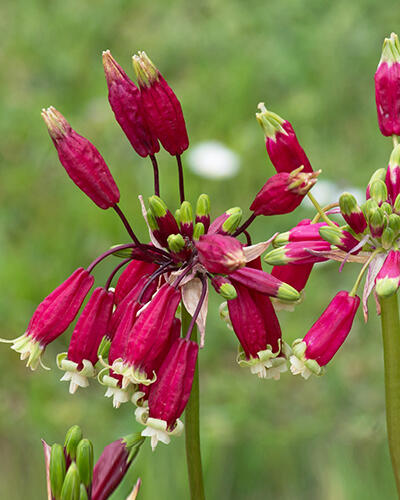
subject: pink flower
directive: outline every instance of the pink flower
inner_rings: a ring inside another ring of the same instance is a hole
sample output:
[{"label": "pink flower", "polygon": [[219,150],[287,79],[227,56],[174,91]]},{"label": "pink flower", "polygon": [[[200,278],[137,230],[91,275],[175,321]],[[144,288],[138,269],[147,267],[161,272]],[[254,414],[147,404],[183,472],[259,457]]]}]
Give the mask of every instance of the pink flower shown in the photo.
[{"label": "pink flower", "polygon": [[184,119],[181,106],[176,96],[156,67],[144,52],[139,52],[133,59],[134,68],[136,72],[141,94],[141,98],[146,119],[149,124],[151,130],[158,138],[165,149],[173,156],[182,154],[188,147],[189,143]]},{"label": "pink flower", "polygon": [[110,105],[115,115],[117,121],[126,135],[132,146],[139,155],[143,157],[157,153],[160,148],[157,138],[147,124],[144,114],[139,90],[134,83],[130,80],[125,72],[112,56],[109,50],[103,53],[103,64],[109,92],[108,97]]},{"label": "pink flower", "polygon": [[195,342],[178,337],[172,345],[161,366],[157,373],[157,381],[150,387],[148,399],[148,407],[137,408],[136,413],[137,420],[147,426],[141,435],[151,437],[151,444],[153,451],[159,441],[169,444],[171,435],[179,435],[184,427],[179,419],[185,408],[190,395],[198,354],[198,346]]},{"label": "pink flower", "polygon": [[278,115],[265,109],[264,103],[259,103],[260,112],[256,116],[264,132],[266,141],[266,146],[269,157],[277,172],[291,172],[303,165],[303,172],[312,172],[313,170],[309,161],[304,151],[300,145],[292,126],[289,122]]},{"label": "pink flower", "polygon": [[379,127],[383,136],[400,135],[400,48],[398,38],[396,34],[392,33],[389,39],[386,38],[383,45],[382,55],[375,75],[375,93]]},{"label": "pink flower", "polygon": [[210,273],[228,274],[242,267],[246,264],[246,259],[243,250],[242,244],[237,240],[229,236],[225,236],[218,234],[208,234],[200,237],[199,241],[195,243],[198,253],[200,262]]},{"label": "pink flower", "polygon": [[331,244],[321,238],[320,240],[300,241],[286,244],[286,245],[275,249],[266,254],[264,258],[265,262],[273,266],[285,265],[289,263],[298,264],[307,264],[326,261],[325,253],[331,250]]},{"label": "pink flower", "polygon": [[261,378],[269,378],[280,379],[280,373],[287,370],[287,360],[280,356],[282,341],[281,329],[273,307],[269,297],[237,283],[235,283],[237,298],[228,301],[229,315],[234,332],[237,336],[243,350],[238,357],[239,366],[249,367],[252,373],[257,375]]},{"label": "pink flower", "polygon": [[112,311],[114,296],[113,292],[107,291],[102,287],[98,287],[94,291],[91,297],[82,312],[74,329],[68,350],[68,353],[62,353],[57,356],[57,363],[60,369],[65,370],[65,373],[61,380],[70,381],[70,386],[69,390],[71,394],[75,392],[78,387],[88,387],[88,377],[93,377],[95,374],[95,366],[98,360],[98,349],[103,338],[107,333]]},{"label": "pink flower", "polygon": [[270,178],[259,192],[250,207],[255,215],[262,215],[266,216],[290,213],[298,207],[307,193],[316,182],[319,172],[306,173],[296,170],[290,173],[284,172],[279,173]]},{"label": "pink flower", "polygon": [[150,276],[158,267],[157,265],[151,262],[147,262],[136,260],[132,260],[124,270],[118,280],[117,284],[115,288],[115,304],[117,305],[121,303],[122,301],[136,285],[140,279],[144,276]]},{"label": "pink flower", "polygon": [[295,288],[300,293],[305,287],[314,265],[313,263],[301,264],[289,264],[284,265],[274,266],[271,272],[272,276],[290,285]]},{"label": "pink flower", "polygon": [[33,370],[37,368],[41,356],[47,345],[53,341],[65,331],[75,318],[81,306],[83,301],[94,282],[94,278],[83,268],[78,268],[73,274],[40,303],[31,319],[26,332],[21,336],[11,341],[13,344],[12,349],[20,353],[22,360],[27,359],[27,365]]},{"label": "pink flower", "polygon": [[61,113],[57,111],[53,106],[42,112],[42,116],[48,128],[49,133],[57,150],[60,161],[75,184],[98,206],[103,209],[107,209],[113,206],[119,202],[120,196],[118,188],[104,160],[94,145],[74,131]]},{"label": "pink flower", "polygon": [[291,370],[293,374],[300,374],[307,379],[312,373],[319,375],[323,373],[322,367],[326,365],[336,353],[345,340],[351,328],[356,313],[359,306],[360,300],[358,296],[351,296],[347,291],[340,291],[333,299],[317,321],[313,325],[304,338],[295,340],[293,344],[293,354],[290,358],[291,366]]}]

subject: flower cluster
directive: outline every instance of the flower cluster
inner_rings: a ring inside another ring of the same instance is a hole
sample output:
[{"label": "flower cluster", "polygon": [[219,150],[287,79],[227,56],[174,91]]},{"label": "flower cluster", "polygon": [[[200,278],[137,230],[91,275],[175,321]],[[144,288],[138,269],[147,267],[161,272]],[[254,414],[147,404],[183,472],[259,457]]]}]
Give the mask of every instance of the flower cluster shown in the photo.
[{"label": "flower cluster", "polygon": [[[79,426],[74,425],[66,433],[64,445],[57,443],[50,446],[42,439],[44,451],[46,470],[48,500],[74,499],[79,500],[107,500],[121,482],[138,453],[144,440],[139,433],[131,434],[115,441],[106,446],[95,465],[93,455],[93,446],[90,440],[82,437],[82,432]],[[141,484],[140,478],[127,500],[135,500]]]},{"label": "flower cluster", "polygon": [[[122,258],[104,285],[94,289],[75,324],[67,352],[58,354],[57,365],[64,373],[62,380],[68,381],[71,393],[89,385],[89,379],[97,377],[116,407],[130,401],[136,405],[136,420],[146,428],[140,434],[150,438],[152,449],[160,442],[168,443],[171,436],[180,434],[183,427],[180,417],[189,401],[199,350],[204,347],[209,285],[225,300],[220,306],[220,313],[239,340],[238,363],[259,377],[277,379],[290,367],[292,373],[308,378],[312,373],[320,375],[348,335],[360,302],[356,292],[364,272],[368,272],[363,298],[364,312],[367,316],[367,299],[372,290],[381,298],[396,292],[400,282],[398,239],[400,235],[400,146],[395,146],[387,169],[379,169],[372,177],[367,189],[366,202],[360,206],[352,194],[344,193],[338,202],[322,209],[310,192],[320,172],[313,169],[290,123],[260,104],[256,117],[264,132],[267,151],[276,172],[263,186],[250,205],[251,215],[243,222],[240,207],[232,207],[211,221],[209,197],[205,194],[200,195],[194,208],[185,197],[182,155],[189,143],[180,103],[166,81],[143,51],[133,57],[138,87],[107,50],[102,54],[109,100],[117,121],[135,150],[142,157],[150,157],[154,175],[154,192],[146,202],[139,196],[143,215],[149,231],[148,242],[138,238],[119,205],[120,193],[107,164],[93,144],[74,131],[62,114],[53,107],[43,110],[42,114],[62,165],[76,185],[100,208],[114,210],[124,225],[132,241],[111,248],[98,257],[86,268],[79,268],[38,306],[24,334],[11,342],[13,347],[33,370],[42,362],[41,357],[47,345],[61,335],[76,318],[94,282],[92,270],[110,255]],[[365,264],[351,292],[340,291],[305,336],[290,347],[283,340],[276,310],[299,301],[314,265],[329,259]],[[399,118],[393,107],[398,107],[397,95],[400,54],[397,36],[385,41],[383,55],[376,74],[376,95],[380,128],[385,135],[396,134]],[[318,210],[314,219],[301,220],[293,229],[274,235],[270,240],[253,244],[248,229],[256,217],[289,213],[296,209],[307,194]],[[173,214],[160,196],[157,155],[160,145],[177,159],[180,205]],[[272,243],[273,248],[262,259],[273,267],[270,274],[263,269],[261,257]],[[341,226],[329,216],[340,212],[346,224]],[[123,268],[114,288],[111,283]],[[200,334],[199,341],[195,333],[196,325]]]}]

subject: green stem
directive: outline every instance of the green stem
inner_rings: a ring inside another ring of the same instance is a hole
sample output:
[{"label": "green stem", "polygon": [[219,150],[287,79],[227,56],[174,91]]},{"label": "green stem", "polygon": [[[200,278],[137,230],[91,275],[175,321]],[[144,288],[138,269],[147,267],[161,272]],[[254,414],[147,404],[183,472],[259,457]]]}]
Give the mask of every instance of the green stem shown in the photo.
[{"label": "green stem", "polygon": [[386,411],[387,429],[389,448],[399,499],[400,497],[400,361],[400,324],[397,298],[397,294],[387,298],[381,299],[381,318],[383,338],[385,377]]},{"label": "green stem", "polygon": [[316,209],[320,217],[328,224],[334,227],[336,227],[336,226],[329,218],[325,213],[320,205],[314,197],[309,191],[307,194],[307,195],[310,200]]},{"label": "green stem", "polygon": [[[202,466],[201,460],[200,443],[199,408],[199,370],[197,361],[191,393],[188,403],[185,410],[185,433],[186,455],[191,500],[205,500]],[[183,336],[187,331],[191,321],[190,315],[182,304],[182,328]],[[197,341],[197,329],[196,326],[192,329],[191,340]]]}]

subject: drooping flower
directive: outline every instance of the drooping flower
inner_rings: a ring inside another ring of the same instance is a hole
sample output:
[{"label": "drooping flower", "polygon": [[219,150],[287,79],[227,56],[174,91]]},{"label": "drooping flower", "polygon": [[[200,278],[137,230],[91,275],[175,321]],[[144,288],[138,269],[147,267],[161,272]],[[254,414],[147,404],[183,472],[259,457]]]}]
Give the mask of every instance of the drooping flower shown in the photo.
[{"label": "drooping flower", "polygon": [[331,360],[343,343],[351,329],[354,318],[360,303],[359,297],[350,295],[347,291],[340,291],[333,299],[317,321],[316,321],[303,339],[298,339],[293,342],[293,354],[290,358],[291,366],[291,370],[293,374],[301,374],[303,378],[308,379],[312,373],[320,376],[323,372],[323,367]]},{"label": "drooping flower", "polygon": [[40,303],[32,317],[25,333],[12,341],[12,349],[19,352],[22,360],[27,359],[27,364],[32,370],[36,369],[41,360],[41,355],[48,344],[52,342],[65,331],[75,318],[81,306],[83,301],[94,282],[94,278],[83,268],[78,268],[69,278],[60,285]]},{"label": "drooping flower", "polygon": [[241,243],[237,240],[229,236],[224,236],[220,234],[207,234],[200,237],[199,241],[195,243],[196,248],[198,252],[200,262],[210,273],[229,274],[242,267],[246,264],[246,260]]},{"label": "drooping flower", "polygon": [[179,338],[173,343],[160,368],[157,375],[157,380],[150,388],[148,398],[148,407],[138,407],[136,411],[136,419],[147,426],[140,434],[151,438],[151,444],[153,451],[159,441],[169,444],[171,435],[178,435],[182,432],[183,424],[179,419],[186,406],[190,395],[196,364],[198,352],[198,344],[187,339]]},{"label": "drooping flower", "polygon": [[111,316],[114,298],[113,292],[105,290],[103,287],[97,287],[93,293],[81,314],[73,332],[67,353],[62,353],[57,356],[57,363],[60,369],[65,370],[65,373],[61,380],[70,382],[69,390],[71,394],[75,393],[78,387],[88,387],[88,378],[95,376],[95,366],[98,360],[98,349],[103,338],[107,333]]}]

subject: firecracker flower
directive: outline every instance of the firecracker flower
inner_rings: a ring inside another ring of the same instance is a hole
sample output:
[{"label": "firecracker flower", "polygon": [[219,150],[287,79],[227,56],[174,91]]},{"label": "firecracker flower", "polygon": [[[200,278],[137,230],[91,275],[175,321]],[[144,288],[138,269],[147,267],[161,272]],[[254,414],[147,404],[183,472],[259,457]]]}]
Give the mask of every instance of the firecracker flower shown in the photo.
[{"label": "firecracker flower", "polygon": [[[190,398],[200,350],[207,346],[205,336],[210,282],[222,299],[220,314],[239,341],[238,364],[261,378],[279,379],[284,371],[308,378],[312,374],[321,375],[348,335],[360,302],[357,291],[363,277],[367,273],[362,299],[364,317],[368,317],[367,300],[373,289],[379,313],[379,299],[395,293],[400,283],[400,152],[396,137],[388,168],[380,168],[372,176],[366,190],[366,200],[359,205],[353,194],[346,193],[323,209],[310,192],[321,172],[313,169],[290,122],[260,105],[256,117],[264,132],[267,152],[277,173],[269,178],[250,204],[248,218],[244,220],[241,207],[229,208],[211,221],[209,196],[203,193],[198,198],[194,209],[185,196],[182,154],[190,145],[180,101],[154,64],[143,51],[133,57],[137,86],[107,50],[103,57],[109,102],[116,119],[136,152],[143,158],[150,158],[154,176],[154,189],[146,204],[142,195],[138,196],[149,237],[139,238],[120,207],[120,193],[109,169],[96,147],[75,131],[61,113],[51,106],[42,115],[62,165],[73,182],[101,209],[113,209],[126,229],[130,241],[107,249],[85,269],[79,268],[38,306],[25,333],[10,343],[32,369],[37,368],[47,345],[63,333],[76,317],[94,281],[93,269],[112,255],[121,259],[106,281],[96,288],[77,321],[67,353],[58,356],[58,367],[66,371],[63,380],[70,380],[70,392],[88,385],[88,377],[97,377],[116,408],[130,401],[135,404],[137,421],[146,426],[134,441],[135,454],[144,438],[149,437],[153,451],[159,441],[167,444],[172,436],[180,434],[184,425],[180,419]],[[90,444],[72,434],[64,448],[55,446],[49,456],[49,498],[79,498],[106,499],[125,474],[129,463],[130,438],[108,445],[93,470]],[[340,270],[349,262],[364,265],[351,291],[340,291],[305,336],[295,340],[291,348],[286,343],[275,310],[294,307],[302,299],[310,273],[320,262],[340,261]],[[381,61],[375,77],[379,126],[384,135],[400,134],[399,43],[395,34],[385,42]],[[293,228],[276,234],[265,241],[253,244],[248,228],[257,217],[289,213],[297,208],[306,195],[318,211],[314,218],[302,220]],[[175,208],[167,206],[160,193],[159,168],[156,158],[160,145],[177,160],[179,203]],[[262,261],[273,266],[270,273],[262,267]],[[121,269],[122,273],[113,290],[112,284]]]}]

